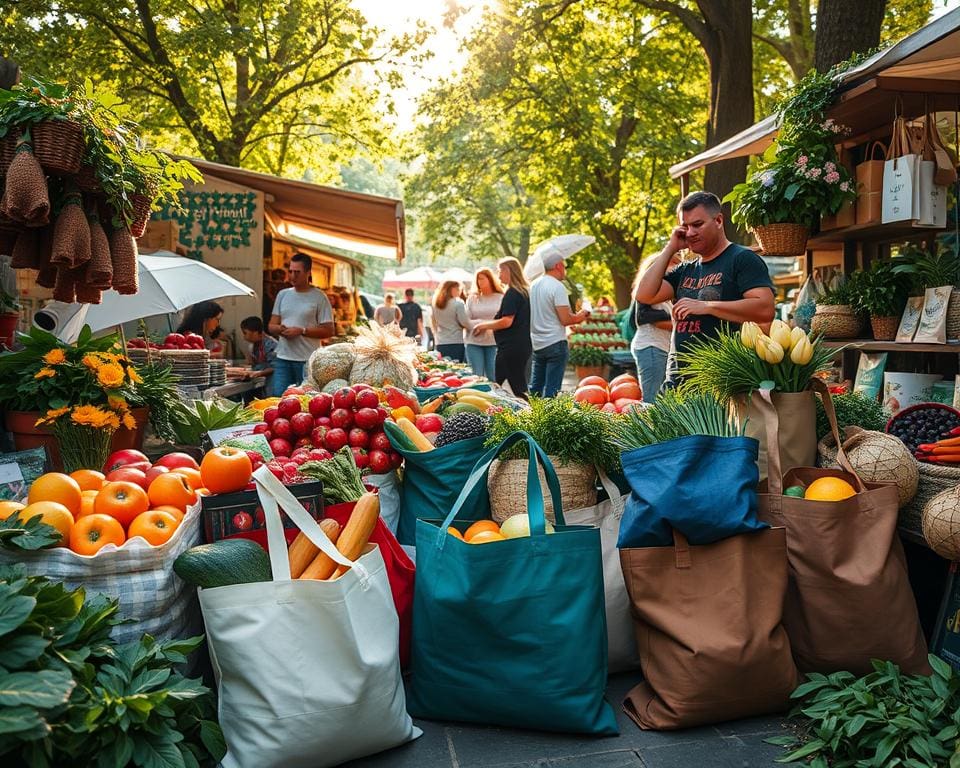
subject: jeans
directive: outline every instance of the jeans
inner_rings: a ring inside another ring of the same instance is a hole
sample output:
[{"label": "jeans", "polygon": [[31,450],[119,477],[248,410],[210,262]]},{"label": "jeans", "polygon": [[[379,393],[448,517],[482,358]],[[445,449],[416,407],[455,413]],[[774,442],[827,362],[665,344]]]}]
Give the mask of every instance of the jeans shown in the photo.
[{"label": "jeans", "polygon": [[539,350],[534,350],[530,390],[531,394],[547,397],[552,397],[560,391],[568,358],[568,341],[560,341]]},{"label": "jeans", "polygon": [[637,367],[644,403],[654,403],[665,379],[667,359],[667,352],[651,345],[640,349],[632,350]]},{"label": "jeans", "polygon": [[475,375],[484,377],[490,380],[494,380],[495,374],[495,365],[497,350],[496,345],[486,345],[466,344],[465,349],[466,359],[472,370]]},{"label": "jeans", "polygon": [[304,382],[306,362],[276,358],[273,365],[274,372],[272,376],[271,390],[270,394],[273,396],[281,396],[288,386],[296,386]]},{"label": "jeans", "polygon": [[444,358],[448,358],[460,362],[465,362],[464,348],[464,344],[437,344],[435,348]]}]

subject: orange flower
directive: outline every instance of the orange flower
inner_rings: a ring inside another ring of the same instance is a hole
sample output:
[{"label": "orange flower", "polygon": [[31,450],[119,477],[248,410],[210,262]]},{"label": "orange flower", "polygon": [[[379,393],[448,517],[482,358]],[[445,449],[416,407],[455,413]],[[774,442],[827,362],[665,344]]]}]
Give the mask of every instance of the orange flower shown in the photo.
[{"label": "orange flower", "polygon": [[82,362],[88,369],[95,371],[99,369],[103,363],[95,354],[90,353],[83,355]]},{"label": "orange flower", "polygon": [[124,373],[122,368],[116,363],[107,363],[100,366],[97,372],[97,379],[101,386],[112,389],[120,387],[124,382]]},{"label": "orange flower", "polygon": [[43,360],[47,365],[53,365],[62,364],[66,359],[65,353],[61,348],[56,348],[49,351],[44,355]]},{"label": "orange flower", "polygon": [[111,395],[112,396],[108,396],[108,406],[115,411],[124,412],[128,410],[128,403],[123,398]]},{"label": "orange flower", "polygon": [[131,382],[135,384],[139,384],[143,382],[143,380],[132,364],[127,367],[127,373],[129,378]]},{"label": "orange flower", "polygon": [[39,370],[34,376],[35,379],[41,379],[53,377],[56,375],[56,371],[52,368],[44,367]]},{"label": "orange flower", "polygon": [[136,428],[136,421],[130,412],[125,412],[122,417],[122,423],[125,428],[132,431]]}]

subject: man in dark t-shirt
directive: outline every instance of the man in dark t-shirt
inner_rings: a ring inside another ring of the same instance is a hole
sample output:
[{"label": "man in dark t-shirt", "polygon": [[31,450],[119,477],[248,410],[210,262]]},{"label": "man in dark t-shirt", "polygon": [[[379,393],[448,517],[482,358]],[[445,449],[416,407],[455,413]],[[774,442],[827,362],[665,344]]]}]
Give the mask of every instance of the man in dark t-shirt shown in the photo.
[{"label": "man in dark t-shirt", "polygon": [[406,336],[420,338],[423,334],[423,320],[422,309],[418,303],[414,301],[414,289],[406,289],[405,294],[405,301],[397,305],[401,313],[401,318],[399,324]]},{"label": "man in dark t-shirt", "polygon": [[[668,363],[667,382],[674,385],[682,374],[676,358],[677,353],[686,350],[692,339],[705,334],[714,334],[725,323],[735,330],[744,322],[751,321],[764,325],[773,321],[775,309],[773,285],[765,262],[751,250],[730,242],[725,236],[720,201],[713,193],[695,192],[684,198],[677,208],[682,224],[674,229],[666,246],[639,281],[635,297],[638,302],[653,304],[673,300],[674,329]],[[696,261],[683,263],[667,275],[667,270],[673,255],[687,247],[700,257]]]}]

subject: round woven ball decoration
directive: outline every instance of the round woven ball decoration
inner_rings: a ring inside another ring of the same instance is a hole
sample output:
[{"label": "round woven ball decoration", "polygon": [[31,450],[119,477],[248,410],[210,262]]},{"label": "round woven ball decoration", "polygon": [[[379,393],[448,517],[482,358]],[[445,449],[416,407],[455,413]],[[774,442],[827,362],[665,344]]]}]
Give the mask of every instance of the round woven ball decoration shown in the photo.
[{"label": "round woven ball decoration", "polygon": [[[916,495],[919,482],[919,464],[900,439],[882,432],[852,428],[848,432],[848,438],[844,442],[844,450],[851,464],[865,482],[896,482],[898,489],[899,506],[903,507]],[[838,466],[836,460],[836,447],[832,436],[828,435],[820,441],[819,452],[823,463],[829,466]]]},{"label": "round woven ball decoration", "polygon": [[960,560],[960,486],[956,486],[933,497],[924,507],[921,520],[924,537],[932,549],[941,556],[951,561]]}]

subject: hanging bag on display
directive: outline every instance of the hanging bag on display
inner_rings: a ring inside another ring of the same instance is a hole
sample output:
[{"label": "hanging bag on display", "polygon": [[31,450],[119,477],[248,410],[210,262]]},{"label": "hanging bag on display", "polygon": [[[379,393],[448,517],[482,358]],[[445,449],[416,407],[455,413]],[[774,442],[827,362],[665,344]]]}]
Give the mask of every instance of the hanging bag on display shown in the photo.
[{"label": "hanging bag on display", "polygon": [[[888,149],[881,141],[876,141],[871,144],[866,156],[867,159],[856,166],[856,175],[858,194],[856,212],[856,224],[862,224],[880,223],[882,214],[883,180],[885,160]],[[877,149],[881,150],[877,160]]]},{"label": "hanging bag on display", "polygon": [[[767,420],[770,474],[760,493],[760,517],[771,525],[785,527],[789,564],[789,583],[783,619],[800,671],[830,673],[843,670],[859,675],[873,672],[872,658],[895,662],[904,673],[929,673],[926,644],[920,627],[916,605],[907,574],[905,557],[897,531],[899,499],[896,483],[866,483],[856,474],[843,451],[829,390],[820,380],[813,380],[820,395],[838,449],[837,460],[841,469],[794,468],[782,474],[776,438],[777,419],[767,390],[761,390],[759,402]],[[821,478],[840,478],[853,486],[857,494],[836,500],[815,500],[784,495],[785,487],[806,486]]]},{"label": "hanging bag on display", "polygon": [[691,546],[679,531],[673,530],[673,546],[621,549],[621,564],[635,619],[636,639],[644,681],[630,691],[624,701],[624,710],[642,729],[676,729],[783,711],[787,708],[798,677],[785,629],[781,626],[787,582],[785,531],[778,528],[732,536],[707,546]]},{"label": "hanging bag on display", "polygon": [[610,673],[637,668],[639,664],[630,609],[630,604],[624,581],[617,544],[621,520],[629,494],[621,494],[618,488],[603,470],[599,469],[598,476],[608,498],[592,506],[565,512],[566,524],[596,526],[600,531],[608,646],[608,669]]},{"label": "hanging bag on display", "polygon": [[[558,481],[550,460],[528,434],[516,431],[480,458],[443,521],[417,519],[417,563],[409,711],[419,717],[569,733],[618,734],[616,719],[604,696],[607,674],[607,653],[600,532],[597,528],[565,525]],[[448,533],[449,526],[465,529],[469,523],[458,518],[477,486],[485,486],[491,462],[518,441],[527,444],[529,460],[527,487],[529,536],[471,545]],[[537,474],[537,462],[543,467],[556,514],[556,532],[547,534],[543,494]]]},{"label": "hanging bag on display", "polygon": [[947,204],[947,188],[938,184],[936,180],[938,169],[935,141],[933,135],[936,131],[933,117],[928,112],[924,117],[918,154],[918,183],[915,188],[917,192],[917,206],[914,211],[918,214],[915,226],[939,228],[946,228]]},{"label": "hanging bag on display", "polygon": [[[384,562],[377,546],[369,543],[357,561],[346,559],[285,487],[263,466],[254,475],[265,518],[273,580],[198,590],[206,627],[209,652],[218,687],[219,719],[228,749],[222,768],[320,768],[339,764],[402,744],[420,735],[406,711],[398,654],[398,624]],[[321,551],[349,570],[334,581],[292,579],[278,505]]]},{"label": "hanging bag on display", "polygon": [[881,223],[916,220],[917,213],[914,207],[918,155],[912,152],[906,124],[902,117],[898,116],[893,123],[893,133],[884,165]]},{"label": "hanging bag on display", "polygon": [[933,181],[938,185],[949,187],[956,183],[958,179],[956,164],[954,158],[946,147],[936,123],[936,111],[928,112],[927,119],[929,123],[929,136],[936,164],[936,173]]}]

